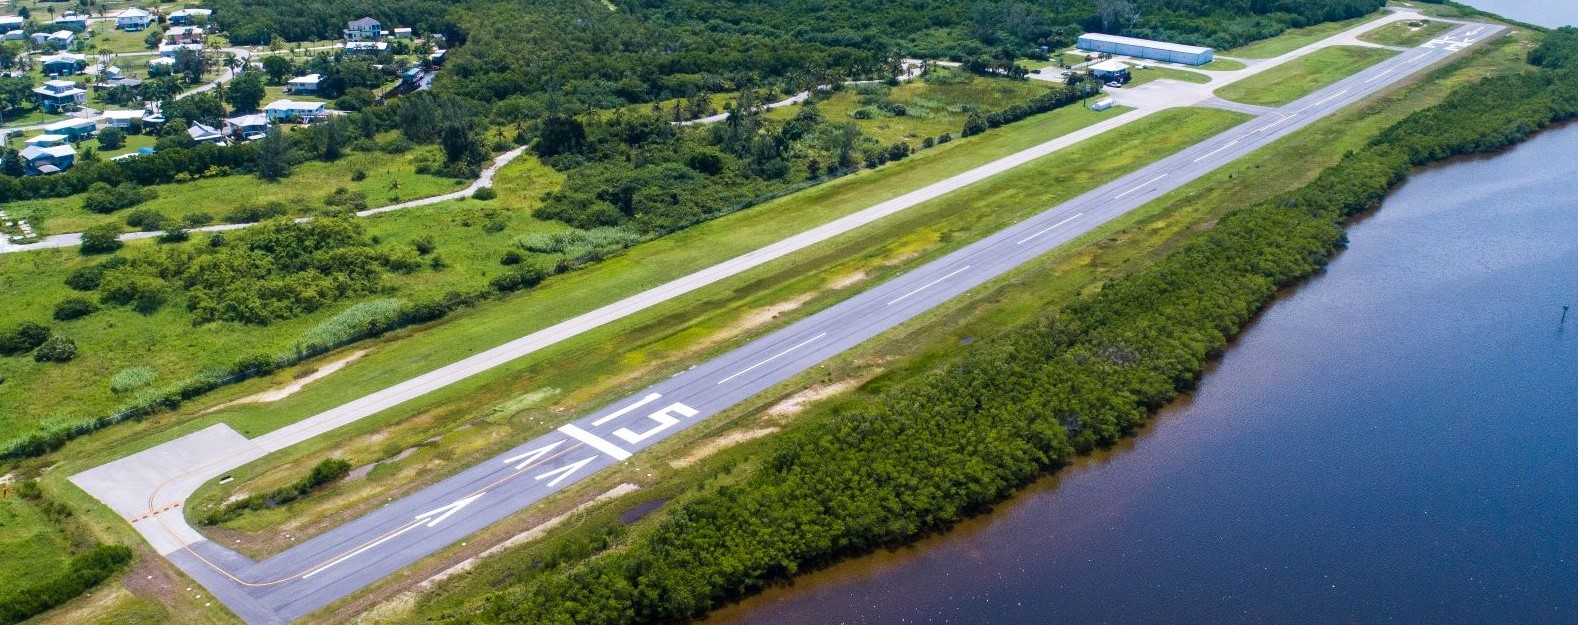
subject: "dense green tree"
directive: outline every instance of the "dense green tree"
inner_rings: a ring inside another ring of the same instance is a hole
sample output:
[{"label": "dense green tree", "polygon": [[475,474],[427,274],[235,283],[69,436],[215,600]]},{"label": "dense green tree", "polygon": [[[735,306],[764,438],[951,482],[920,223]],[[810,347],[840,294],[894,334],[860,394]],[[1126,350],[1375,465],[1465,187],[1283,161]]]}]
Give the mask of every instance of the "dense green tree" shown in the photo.
[{"label": "dense green tree", "polygon": [[269,127],[265,136],[257,142],[257,176],[266,181],[277,181],[290,175],[292,165],[290,151],[290,145],[277,126]]},{"label": "dense green tree", "polygon": [[107,223],[89,227],[84,230],[81,236],[80,252],[85,255],[109,253],[120,249],[124,244],[118,239],[121,232],[120,227],[112,223]]},{"label": "dense green tree", "polygon": [[261,61],[262,67],[268,78],[269,83],[276,85],[284,84],[295,68],[288,57],[280,55],[269,55],[263,57]]},{"label": "dense green tree", "polygon": [[245,72],[230,81],[225,87],[225,98],[236,111],[257,111],[265,95],[265,89],[261,78],[254,72]]},{"label": "dense green tree", "polygon": [[126,139],[125,131],[113,126],[100,129],[96,134],[100,148],[106,150],[116,150],[124,147]]}]

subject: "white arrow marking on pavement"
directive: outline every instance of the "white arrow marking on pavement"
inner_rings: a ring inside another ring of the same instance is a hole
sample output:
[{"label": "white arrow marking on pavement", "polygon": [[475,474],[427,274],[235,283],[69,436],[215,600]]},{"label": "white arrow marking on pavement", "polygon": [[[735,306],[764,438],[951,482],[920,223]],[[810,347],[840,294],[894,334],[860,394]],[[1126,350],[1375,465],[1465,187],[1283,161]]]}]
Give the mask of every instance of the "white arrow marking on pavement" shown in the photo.
[{"label": "white arrow marking on pavement", "polygon": [[424,524],[419,522],[435,515],[440,515],[425,524],[429,529],[481,497],[484,493],[478,493],[444,506],[415,516],[413,520],[418,522],[409,525],[351,552],[330,561],[302,575],[305,579],[374,548]]},{"label": "white arrow marking on pavement", "polygon": [[562,440],[510,458],[502,460],[506,465],[522,461],[514,467],[518,470],[525,468],[550,452],[564,442]]},{"label": "white arrow marking on pavement", "polygon": [[442,512],[442,514],[433,519],[425,525],[430,528],[433,527],[462,509],[482,496],[484,492],[480,492],[475,494],[438,508],[415,516],[415,520],[422,520]]},{"label": "white arrow marking on pavement", "polygon": [[539,481],[552,475],[559,474],[559,476],[548,483],[549,488],[557,485],[576,471],[584,467],[597,457],[595,455],[569,465],[534,477]]},{"label": "white arrow marking on pavement", "polygon": [[637,402],[631,405],[596,420],[591,424],[594,426],[600,426],[610,421],[633,411],[662,397],[660,393],[652,393]]}]

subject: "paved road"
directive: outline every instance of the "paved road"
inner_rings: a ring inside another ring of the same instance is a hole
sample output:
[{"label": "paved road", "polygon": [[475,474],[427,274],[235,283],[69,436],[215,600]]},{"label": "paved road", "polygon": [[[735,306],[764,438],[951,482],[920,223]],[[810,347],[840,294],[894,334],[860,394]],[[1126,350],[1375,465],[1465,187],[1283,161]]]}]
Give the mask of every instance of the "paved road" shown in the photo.
[{"label": "paved road", "polygon": [[401,569],[564,488],[756,394],[1241,157],[1503,30],[1497,26],[1465,25],[1451,33],[1015,225],[776,332],[641,391],[508,452],[258,563],[204,540],[166,554],[252,625],[295,619]]}]

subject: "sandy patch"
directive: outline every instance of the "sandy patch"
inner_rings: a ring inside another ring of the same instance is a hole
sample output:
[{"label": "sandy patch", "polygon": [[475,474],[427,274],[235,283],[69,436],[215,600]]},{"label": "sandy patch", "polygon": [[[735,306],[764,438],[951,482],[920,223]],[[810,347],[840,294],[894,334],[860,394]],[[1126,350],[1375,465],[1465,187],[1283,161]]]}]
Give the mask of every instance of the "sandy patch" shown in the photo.
[{"label": "sandy patch", "polygon": [[222,404],[206,410],[204,414],[236,405],[252,403],[269,403],[284,399],[299,391],[310,383],[336,372],[351,362],[365,354],[368,350],[359,350],[340,360],[327,364],[310,374],[297,379],[286,385],[278,388],[268,390]]},{"label": "sandy patch", "polygon": [[723,336],[735,336],[746,330],[752,329],[766,324],[783,314],[798,308],[811,299],[811,294],[804,294],[780,303],[765,307],[748,311],[740,320],[722,333]]},{"label": "sandy patch", "polygon": [[462,561],[418,583],[414,592],[424,592],[447,579],[472,569],[482,560],[514,547],[542,537],[549,531],[562,524],[572,516],[600,502],[619,497],[638,490],[637,484],[624,483],[566,512],[512,537],[472,557]]},{"label": "sandy patch", "polygon": [[832,289],[843,289],[868,279],[868,275],[863,271],[856,271],[829,282],[828,287]]},{"label": "sandy patch", "polygon": [[829,384],[816,384],[781,401],[768,409],[766,414],[771,417],[783,418],[793,416],[801,412],[811,404],[855,388],[869,379],[867,377],[849,379]]},{"label": "sandy patch", "polygon": [[776,427],[757,429],[733,432],[718,438],[709,440],[685,456],[672,460],[669,464],[675,468],[684,468],[690,466],[715,453],[741,443],[768,435],[780,430]]}]

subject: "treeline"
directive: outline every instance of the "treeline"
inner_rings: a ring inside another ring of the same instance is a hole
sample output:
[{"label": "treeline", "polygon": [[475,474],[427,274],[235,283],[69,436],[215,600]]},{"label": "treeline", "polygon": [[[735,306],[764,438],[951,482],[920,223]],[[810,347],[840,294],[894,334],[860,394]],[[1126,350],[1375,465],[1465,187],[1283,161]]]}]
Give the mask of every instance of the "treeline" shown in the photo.
[{"label": "treeline", "polygon": [[[1497,149],[1555,121],[1573,118],[1578,83],[1570,69],[1548,69],[1492,79],[1462,87],[1435,107],[1406,118],[1299,190],[1269,202],[1236,211],[1158,263],[1105,286],[1100,293],[1045,320],[980,343],[951,367],[892,385],[875,398],[787,432],[776,451],[742,481],[693,494],[656,525],[620,547],[583,563],[523,572],[514,586],[492,594],[480,611],[452,617],[450,622],[600,625],[683,621],[800,571],[945,527],[1007,496],[1024,483],[1069,461],[1074,454],[1112,443],[1195,383],[1205,367],[1276,293],[1322,266],[1344,239],[1344,220],[1377,205],[1415,166],[1456,155]],[[1551,93],[1533,106],[1507,106],[1507,93],[1532,93],[1541,87]]]}]

